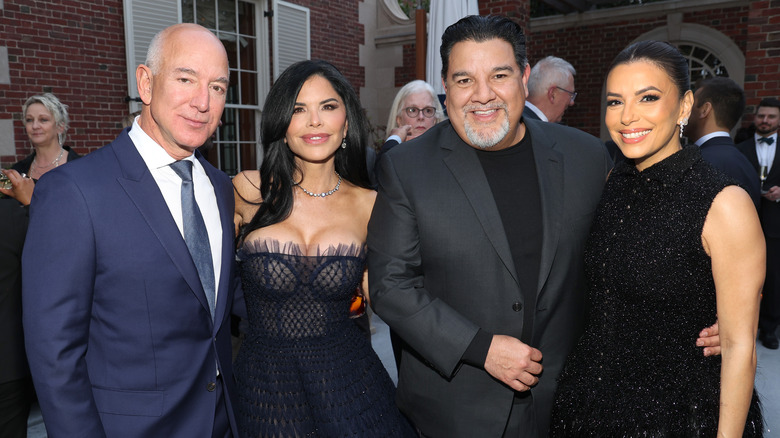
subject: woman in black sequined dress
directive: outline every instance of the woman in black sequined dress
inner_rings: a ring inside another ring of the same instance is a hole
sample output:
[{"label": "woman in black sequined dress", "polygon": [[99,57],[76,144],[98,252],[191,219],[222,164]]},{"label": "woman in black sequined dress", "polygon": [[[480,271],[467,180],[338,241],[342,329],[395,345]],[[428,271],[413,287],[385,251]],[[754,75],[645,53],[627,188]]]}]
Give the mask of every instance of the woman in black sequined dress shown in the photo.
[{"label": "woman in black sequined dress", "polygon": [[[764,274],[764,244],[756,212],[747,193],[703,161],[697,146],[681,148],[680,137],[694,101],[689,86],[687,62],[674,47],[666,43],[647,41],[628,46],[614,61],[607,79],[606,127],[628,161],[617,166],[610,175],[596,214],[586,249],[589,309],[586,331],[570,356],[560,377],[553,413],[551,436],[584,437],[679,437],[762,436],[762,421],[758,399],[753,388],[756,363],[755,342],[760,291]],[[695,343],[698,330],[719,320],[722,356],[705,357]]]},{"label": "woman in black sequined dress", "polygon": [[365,280],[365,243],[368,221],[376,194],[370,189],[364,152],[370,135],[356,93],[337,69],[324,61],[304,61],[288,67],[271,88],[263,111],[262,134],[265,157],[260,171],[245,171],[233,178],[236,191],[236,222],[239,232],[239,257],[249,328],[234,367],[238,390],[236,411],[241,437],[410,437],[416,435],[394,404],[395,388],[366,336],[349,317],[350,299]]}]

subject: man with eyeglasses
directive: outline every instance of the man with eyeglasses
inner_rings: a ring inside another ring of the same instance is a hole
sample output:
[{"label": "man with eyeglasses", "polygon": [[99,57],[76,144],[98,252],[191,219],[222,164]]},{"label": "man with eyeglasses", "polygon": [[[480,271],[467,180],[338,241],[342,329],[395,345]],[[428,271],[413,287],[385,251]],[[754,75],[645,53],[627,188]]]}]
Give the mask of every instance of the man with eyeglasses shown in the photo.
[{"label": "man with eyeglasses", "polygon": [[558,57],[548,56],[538,62],[531,70],[528,80],[528,87],[529,93],[523,113],[523,117],[555,123],[560,123],[567,108],[574,104],[577,94],[574,90],[574,76],[576,72],[573,66],[568,62]]},{"label": "man with eyeglasses", "polygon": [[382,154],[398,144],[418,137],[444,118],[442,109],[438,99],[432,87],[422,80],[415,80],[408,83],[399,90],[392,104],[387,126],[388,137],[381,150]]}]

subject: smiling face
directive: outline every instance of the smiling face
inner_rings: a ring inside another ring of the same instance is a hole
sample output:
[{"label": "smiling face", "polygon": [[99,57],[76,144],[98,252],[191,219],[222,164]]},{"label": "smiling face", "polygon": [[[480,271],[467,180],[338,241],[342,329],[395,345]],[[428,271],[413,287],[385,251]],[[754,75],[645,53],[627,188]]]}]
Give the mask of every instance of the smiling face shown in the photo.
[{"label": "smiling face", "polygon": [[435,104],[432,100],[432,96],[427,91],[419,91],[421,92],[412,93],[407,96],[402,103],[400,110],[401,114],[396,119],[397,126],[409,125],[412,127],[410,136],[405,137],[407,141],[420,135],[436,124],[436,115],[429,118],[424,116],[422,111],[418,111],[417,116],[413,117],[408,115],[406,108],[413,107],[419,110],[430,108],[436,109]]},{"label": "smiling face", "polygon": [[287,130],[285,141],[298,160],[316,163],[320,163],[332,160],[346,135],[348,126],[345,106],[343,101],[329,81],[322,76],[316,75],[306,80],[299,92],[295,103],[293,115]]},{"label": "smiling face", "polygon": [[494,39],[482,42],[476,42],[468,40],[456,43],[450,52],[447,76],[444,81],[448,114],[454,129],[463,140],[474,148],[498,150],[507,148],[519,142],[525,134],[525,127],[520,122],[527,92],[527,80],[530,69],[527,65],[524,70],[517,64],[511,44],[501,39]]},{"label": "smiling face", "polygon": [[26,132],[30,141],[34,147],[44,147],[52,145],[59,145],[59,140],[58,135],[64,131],[63,127],[56,125],[55,118],[43,104],[39,103],[33,103],[28,106],[24,119],[24,124]]},{"label": "smiling face", "polygon": [[754,123],[756,126],[756,132],[763,136],[769,136],[775,133],[780,125],[780,109],[775,107],[761,106],[757,111],[754,119]]},{"label": "smiling face", "polygon": [[677,87],[666,72],[651,62],[640,60],[615,66],[607,76],[607,106],[605,122],[612,138],[626,157],[633,160],[638,169],[642,170],[660,161],[678,151],[681,147],[678,134],[677,125],[680,121],[689,117],[693,100],[693,94],[688,90],[681,101]]},{"label": "smiling face", "polygon": [[225,105],[228,82],[228,63],[226,53],[221,42],[207,30],[191,25],[180,25],[171,30],[164,41],[158,69],[154,74],[148,66],[139,66],[137,73],[140,95],[145,104],[139,122],[142,129],[174,158],[179,159],[189,156],[209,139],[218,125]]}]

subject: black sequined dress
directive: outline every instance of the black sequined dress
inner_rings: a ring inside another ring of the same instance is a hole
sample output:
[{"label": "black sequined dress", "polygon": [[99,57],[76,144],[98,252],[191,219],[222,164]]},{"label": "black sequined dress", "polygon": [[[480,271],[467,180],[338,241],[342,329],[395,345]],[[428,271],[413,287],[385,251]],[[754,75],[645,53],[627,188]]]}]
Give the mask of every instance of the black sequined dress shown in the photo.
[{"label": "black sequined dress", "polygon": [[[710,259],[703,248],[701,238],[704,222],[715,195],[733,182],[703,161],[697,147],[691,146],[640,172],[630,162],[619,164],[613,171],[605,187],[586,248],[586,270],[590,287],[588,294],[588,320],[584,334],[569,357],[560,377],[553,410],[551,436],[568,437],[715,437],[718,423],[721,357],[705,357],[695,342],[699,332],[716,321],[716,299]],[[755,390],[744,436],[762,436],[762,418]]]},{"label": "black sequined dress", "polygon": [[405,437],[416,436],[394,403],[395,387],[366,336],[349,317],[350,299],[362,279],[365,263],[365,250],[361,247],[343,245],[331,248],[315,256],[304,256],[297,246],[288,244],[281,248],[277,241],[245,243],[239,253],[242,282],[249,319],[249,328],[234,367],[238,390],[237,417],[241,438],[272,437]]}]

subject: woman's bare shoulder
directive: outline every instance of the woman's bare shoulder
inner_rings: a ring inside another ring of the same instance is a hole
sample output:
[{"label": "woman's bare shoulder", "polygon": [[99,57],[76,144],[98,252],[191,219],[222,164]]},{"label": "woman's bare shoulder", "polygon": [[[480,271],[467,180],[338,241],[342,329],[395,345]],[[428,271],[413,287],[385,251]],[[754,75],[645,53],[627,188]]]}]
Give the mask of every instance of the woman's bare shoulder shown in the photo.
[{"label": "woman's bare shoulder", "polygon": [[252,202],[258,202],[260,195],[260,173],[256,170],[247,170],[238,173],[233,179],[233,184],[237,194],[247,201]]}]

